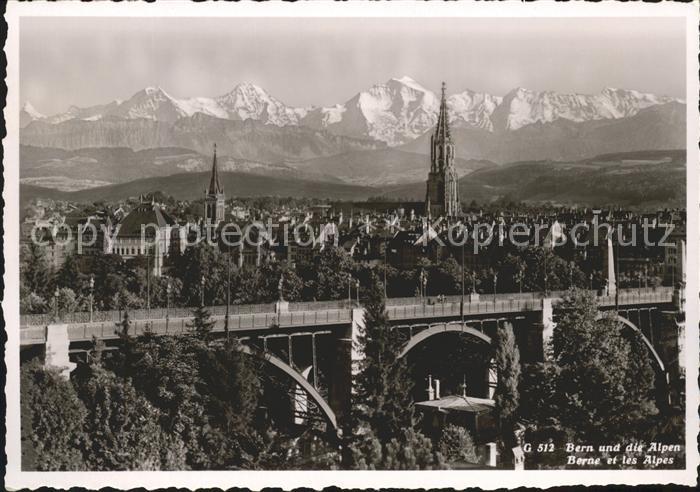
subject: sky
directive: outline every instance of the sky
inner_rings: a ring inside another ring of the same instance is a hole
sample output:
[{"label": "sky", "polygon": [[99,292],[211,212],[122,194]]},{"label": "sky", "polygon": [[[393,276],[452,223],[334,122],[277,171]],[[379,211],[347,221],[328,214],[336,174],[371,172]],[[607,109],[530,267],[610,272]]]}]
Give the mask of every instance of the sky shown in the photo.
[{"label": "sky", "polygon": [[429,18],[227,18],[100,18],[94,17],[24,18],[20,26],[20,100],[31,102],[38,111],[48,115],[64,111],[71,105],[82,107],[127,98],[147,86],[159,86],[175,97],[216,96],[229,92],[239,82],[253,82],[290,106],[326,106],[344,102],[360,91],[394,77],[409,76],[436,93],[444,79],[450,94],[468,89],[500,96],[517,87],[572,93],[597,93],[608,86],[685,98],[685,20],[678,18]]}]

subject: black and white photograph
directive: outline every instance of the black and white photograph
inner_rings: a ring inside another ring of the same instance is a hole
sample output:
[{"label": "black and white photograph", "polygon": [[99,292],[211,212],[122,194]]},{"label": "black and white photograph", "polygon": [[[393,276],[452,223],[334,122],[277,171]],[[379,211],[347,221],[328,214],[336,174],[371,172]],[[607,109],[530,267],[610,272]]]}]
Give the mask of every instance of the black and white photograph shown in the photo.
[{"label": "black and white photograph", "polygon": [[[5,142],[5,296],[9,480],[15,486],[237,486],[248,481],[287,488],[297,483],[343,485],[342,476],[370,486],[381,471],[425,471],[421,475],[387,474],[380,483],[423,488],[439,477],[452,486],[525,484],[638,483],[695,483],[697,478],[698,273],[697,12],[692,5],[598,5],[588,10],[549,6],[475,5],[201,5],[189,2],[98,5],[58,4],[9,5],[7,135]],[[297,472],[288,483],[269,471]]]}]

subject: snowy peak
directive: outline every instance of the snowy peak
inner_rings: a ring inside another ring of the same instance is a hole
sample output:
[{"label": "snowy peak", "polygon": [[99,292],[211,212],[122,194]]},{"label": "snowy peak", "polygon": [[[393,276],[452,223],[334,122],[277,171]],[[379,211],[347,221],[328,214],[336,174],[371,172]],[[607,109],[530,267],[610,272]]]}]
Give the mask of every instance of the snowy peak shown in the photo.
[{"label": "snowy peak", "polygon": [[508,93],[492,114],[491,118],[494,130],[515,130],[536,122],[547,123],[561,118],[577,122],[604,119],[616,119],[635,115],[642,109],[654,105],[667,103],[672,101],[683,102],[677,99],[629,90],[606,88],[598,95],[576,94],[562,94],[549,91],[539,92],[518,88]]},{"label": "snowy peak", "polygon": [[26,101],[21,110],[28,114],[31,118],[36,119],[42,119],[46,116],[36,110],[32,104],[28,101]]},{"label": "snowy peak", "polygon": [[73,119],[80,119],[88,121],[92,121],[100,119],[104,116],[109,114],[117,108],[123,101],[116,100],[107,104],[91,106],[86,108],[81,108],[74,106],[70,106],[66,112],[49,117],[46,121],[52,124],[56,124]]},{"label": "snowy peak", "polygon": [[[329,108],[316,109],[312,116],[316,118],[312,123],[307,119],[304,124],[321,126],[333,132],[383,141],[393,146],[408,142],[428,131],[436,124],[439,107],[439,96],[434,92],[427,89],[410,77],[390,78],[386,83],[375,85],[359,93],[344,104]],[[490,116],[503,98],[487,94],[467,90],[447,97],[450,120],[457,127],[479,128],[492,131]]]},{"label": "snowy peak", "polygon": [[184,116],[188,116],[187,112],[177,100],[173,98],[160,87],[148,87],[135,94],[129,99],[116,107],[110,114],[111,115],[128,119],[134,119],[143,118],[171,123]]},{"label": "snowy peak", "polygon": [[437,110],[439,103],[434,93],[428,90],[409,77],[405,76],[400,78],[393,78],[382,84],[377,84],[359,93],[342,105],[311,110],[304,122],[312,126],[320,126],[336,133],[379,140],[392,145],[398,145],[416,138],[435,123]]},{"label": "snowy peak", "polygon": [[20,128],[24,128],[32,122],[38,120],[44,120],[46,117],[41,113],[37,111],[29,101],[26,101],[22,107],[20,111]]},{"label": "snowy peak", "polygon": [[299,124],[299,120],[306,112],[302,109],[291,108],[272,96],[262,88],[254,84],[248,83],[238,84],[231,92],[217,98],[216,102],[228,116],[229,119],[240,120],[252,119],[262,121],[266,124],[273,124],[277,126],[295,125]]},{"label": "snowy peak", "polygon": [[[359,92],[343,103],[325,107],[293,107],[287,105],[256,84],[240,83],[226,94],[216,97],[175,98],[158,86],[146,87],[125,101],[118,101],[86,108],[71,107],[66,112],[49,117],[43,116],[27,102],[21,113],[22,127],[36,120],[54,124],[73,119],[96,120],[109,116],[127,119],[146,119],[169,123],[200,113],[217,118],[241,121],[249,119],[280,127],[300,125],[341,135],[378,140],[393,146],[409,142],[430,130],[436,124],[439,105],[439,96],[405,74],[379,83]],[[577,122],[630,117],[647,107],[681,100],[626,89],[606,88],[596,95],[576,94],[562,94],[548,91],[538,92],[519,87],[502,97],[467,89],[447,96],[450,121],[455,128],[473,128],[493,132],[516,130],[534,123],[547,123],[561,118]]]},{"label": "snowy peak", "polygon": [[386,85],[391,86],[396,86],[407,87],[416,91],[426,93],[431,92],[410,77],[405,75],[399,78],[392,78],[388,81],[387,81]]},{"label": "snowy peak", "polygon": [[489,94],[475,92],[468,89],[463,92],[451,95],[447,99],[450,121],[455,127],[476,128],[492,131],[493,127],[490,117],[497,106],[501,104],[503,98]]}]

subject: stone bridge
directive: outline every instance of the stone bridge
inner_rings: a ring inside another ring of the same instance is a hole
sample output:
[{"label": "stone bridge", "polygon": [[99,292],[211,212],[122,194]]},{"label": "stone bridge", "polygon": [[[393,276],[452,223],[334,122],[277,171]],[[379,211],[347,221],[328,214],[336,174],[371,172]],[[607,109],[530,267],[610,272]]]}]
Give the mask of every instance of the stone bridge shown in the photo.
[{"label": "stone bridge", "polygon": [[[286,303],[252,306],[230,306],[227,317],[225,305],[209,307],[214,322],[213,333],[222,335],[227,331],[242,341],[241,350],[259,355],[288,376],[303,396],[295,397],[298,406],[306,406],[311,399],[332,429],[342,428],[351,407],[351,378],[361,357],[354,345],[365,314],[362,307],[347,301],[312,303]],[[523,363],[544,361],[546,344],[556,323],[553,307],[562,299],[563,291],[545,294],[541,293],[488,295],[460,297],[387,299],[387,313],[394,329],[402,330],[406,340],[401,352],[402,357],[429,338],[446,333],[462,333],[466,336],[481,340],[488,349],[498,323],[512,322]],[[619,289],[616,296],[596,296],[601,315],[608,311],[644,341],[654,363],[666,396],[683,391],[677,384],[683,373],[682,338],[684,334],[684,309],[681,291],[670,288]],[[66,375],[75,365],[76,360],[91,349],[93,339],[102,340],[116,349],[119,338],[117,325],[122,313],[99,312],[86,319],[86,313],[79,313],[54,322],[45,316],[21,316],[20,342],[26,358],[37,354],[43,356],[46,364],[63,368]],[[148,332],[158,335],[182,335],[190,332],[191,313],[182,309],[129,311],[131,321],[130,334],[136,336]],[[491,397],[495,383],[492,370],[485,373],[487,391],[478,397]]]}]

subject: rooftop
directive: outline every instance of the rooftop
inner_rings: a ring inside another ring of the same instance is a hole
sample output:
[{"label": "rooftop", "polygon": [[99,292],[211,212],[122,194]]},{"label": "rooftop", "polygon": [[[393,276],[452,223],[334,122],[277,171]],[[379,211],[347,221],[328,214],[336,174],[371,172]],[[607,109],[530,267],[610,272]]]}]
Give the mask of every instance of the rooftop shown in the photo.
[{"label": "rooftop", "polygon": [[478,414],[491,411],[494,407],[494,400],[490,399],[467,396],[455,395],[449,395],[439,399],[422,401],[415,404],[417,408],[430,409],[434,409],[444,413],[456,411],[457,412],[464,412]]}]

